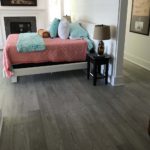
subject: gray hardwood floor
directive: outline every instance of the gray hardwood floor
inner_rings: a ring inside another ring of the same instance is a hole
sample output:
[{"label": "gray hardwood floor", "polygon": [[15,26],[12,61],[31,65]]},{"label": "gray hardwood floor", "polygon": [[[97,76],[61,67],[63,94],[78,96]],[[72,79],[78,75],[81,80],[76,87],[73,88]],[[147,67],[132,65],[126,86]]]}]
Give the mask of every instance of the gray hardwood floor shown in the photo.
[{"label": "gray hardwood floor", "polygon": [[0,77],[0,102],[4,117],[2,132],[0,139],[0,150],[150,150],[150,138],[147,133],[148,121],[150,117],[150,72],[147,71],[128,62],[125,62],[124,69],[124,73],[125,85],[120,87],[105,86],[103,81],[99,81],[96,87],[92,86],[92,81],[86,79],[86,75],[84,71],[63,72],[59,73],[30,76],[20,78],[18,84],[12,84],[7,80]]}]

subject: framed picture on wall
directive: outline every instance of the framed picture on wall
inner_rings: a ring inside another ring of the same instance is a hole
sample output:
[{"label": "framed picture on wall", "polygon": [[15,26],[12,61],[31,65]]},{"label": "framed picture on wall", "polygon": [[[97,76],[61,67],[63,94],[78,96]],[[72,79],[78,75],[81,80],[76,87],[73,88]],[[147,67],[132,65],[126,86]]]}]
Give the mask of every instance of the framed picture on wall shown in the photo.
[{"label": "framed picture on wall", "polygon": [[149,35],[150,29],[150,0],[133,0],[132,3],[131,21],[130,22],[130,32],[131,32],[137,33],[145,35]]},{"label": "framed picture on wall", "polygon": [[1,0],[1,5],[4,6],[37,6],[37,0]]}]

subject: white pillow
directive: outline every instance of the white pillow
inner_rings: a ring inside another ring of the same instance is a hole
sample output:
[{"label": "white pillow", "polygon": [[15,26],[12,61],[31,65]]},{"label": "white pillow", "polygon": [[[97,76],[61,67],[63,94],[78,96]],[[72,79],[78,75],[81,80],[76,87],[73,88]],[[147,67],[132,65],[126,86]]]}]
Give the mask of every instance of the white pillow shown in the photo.
[{"label": "white pillow", "polygon": [[62,19],[59,24],[58,29],[58,34],[61,39],[67,39],[69,37],[70,27],[69,23],[66,19]]}]

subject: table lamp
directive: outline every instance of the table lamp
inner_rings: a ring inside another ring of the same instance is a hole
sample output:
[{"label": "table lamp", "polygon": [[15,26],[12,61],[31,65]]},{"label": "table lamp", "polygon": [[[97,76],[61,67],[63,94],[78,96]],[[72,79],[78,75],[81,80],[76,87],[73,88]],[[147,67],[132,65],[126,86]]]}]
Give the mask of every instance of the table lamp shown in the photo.
[{"label": "table lamp", "polygon": [[104,42],[101,40],[106,40],[110,39],[110,26],[104,25],[95,25],[94,32],[94,39],[99,40],[100,40],[98,47],[98,53],[99,55],[103,55],[104,53]]}]

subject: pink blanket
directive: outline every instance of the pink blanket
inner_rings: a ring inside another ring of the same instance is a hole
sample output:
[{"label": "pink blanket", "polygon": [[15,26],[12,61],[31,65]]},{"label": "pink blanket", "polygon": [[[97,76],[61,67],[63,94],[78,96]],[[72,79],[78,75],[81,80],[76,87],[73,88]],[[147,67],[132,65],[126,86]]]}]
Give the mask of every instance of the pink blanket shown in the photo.
[{"label": "pink blanket", "polygon": [[86,59],[87,42],[84,40],[68,40],[70,39],[63,40],[59,38],[53,39],[48,38],[44,39],[46,46],[46,51],[34,52],[21,53],[17,52],[16,48],[16,44],[18,39],[18,34],[12,34],[10,35],[9,35],[5,44],[3,54],[3,64],[4,70],[7,76],[7,77],[11,77],[13,74],[12,70],[11,72],[12,65],[17,64],[37,63],[48,62],[70,62],[81,61],[85,61]]}]

